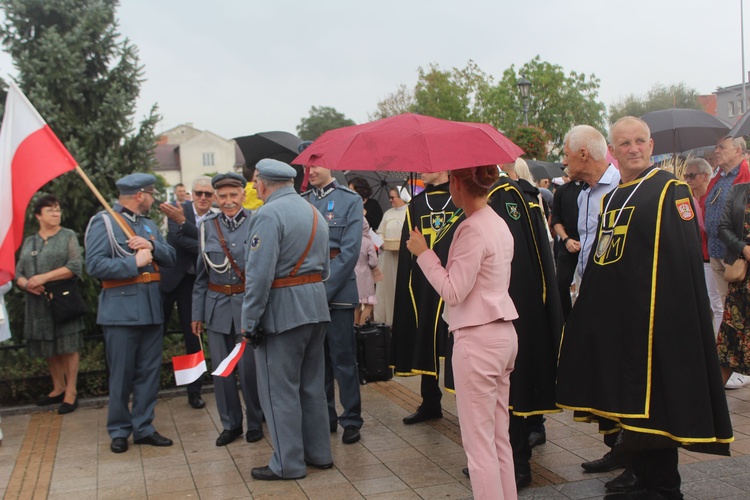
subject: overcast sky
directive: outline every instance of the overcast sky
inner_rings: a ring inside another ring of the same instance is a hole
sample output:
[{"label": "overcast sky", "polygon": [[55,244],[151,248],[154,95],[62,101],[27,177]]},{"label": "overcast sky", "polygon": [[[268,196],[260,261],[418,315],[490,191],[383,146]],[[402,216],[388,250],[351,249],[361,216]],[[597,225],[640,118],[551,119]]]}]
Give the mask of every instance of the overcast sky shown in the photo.
[{"label": "overcast sky", "polygon": [[[343,0],[289,1],[281,0],[122,0],[118,13],[121,33],[138,46],[146,74],[136,116],[141,119],[154,102],[163,116],[158,132],[188,122],[227,138],[273,130],[293,132],[312,106],[332,106],[359,124],[366,121],[379,101],[401,85],[415,86],[418,67],[436,63],[443,69],[462,67],[471,59],[497,79],[512,63],[519,67],[538,54],[542,60],[562,66],[566,72],[593,73],[601,80],[600,100],[608,105],[630,93],[643,94],[656,83],[666,84],[684,82],[705,94],[719,87],[742,83],[740,0],[631,0],[626,2],[601,0],[422,0],[381,0],[377,1]],[[14,74],[7,55],[0,56],[0,71],[5,77]]]}]

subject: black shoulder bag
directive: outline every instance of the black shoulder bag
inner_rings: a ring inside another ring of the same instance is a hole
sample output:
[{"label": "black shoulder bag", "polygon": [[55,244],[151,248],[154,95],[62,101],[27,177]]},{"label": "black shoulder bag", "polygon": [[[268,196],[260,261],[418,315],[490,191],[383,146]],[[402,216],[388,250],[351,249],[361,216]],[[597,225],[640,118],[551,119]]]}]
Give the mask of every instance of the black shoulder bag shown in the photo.
[{"label": "black shoulder bag", "polygon": [[[45,284],[45,296],[50,307],[53,318],[56,323],[65,323],[82,316],[88,312],[88,308],[79,289],[78,280],[76,277],[64,280],[51,281]],[[36,249],[36,236],[33,239],[33,251],[34,273],[38,275],[36,259],[38,253]]]}]

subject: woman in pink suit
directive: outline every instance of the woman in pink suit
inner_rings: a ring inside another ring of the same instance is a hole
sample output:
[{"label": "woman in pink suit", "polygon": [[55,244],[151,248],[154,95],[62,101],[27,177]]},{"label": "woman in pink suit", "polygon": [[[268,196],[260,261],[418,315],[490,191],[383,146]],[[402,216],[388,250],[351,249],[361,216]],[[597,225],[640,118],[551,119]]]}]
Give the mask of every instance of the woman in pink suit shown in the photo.
[{"label": "woman in pink suit", "polygon": [[452,361],[463,444],[467,456],[473,492],[476,499],[513,499],[517,498],[512,452],[508,434],[509,422],[508,409],[510,377],[517,351],[517,337],[512,322],[518,315],[508,292],[513,252],[513,240],[507,225],[487,204],[486,200],[489,189],[498,178],[497,166],[484,166],[452,171],[450,178],[450,192],[456,205],[466,213],[466,219],[456,231],[449,252],[447,266],[443,268],[436,254],[429,249],[423,236],[418,230],[412,231],[406,247],[417,257],[417,262],[431,284],[438,291],[446,305],[444,316],[454,337]]}]

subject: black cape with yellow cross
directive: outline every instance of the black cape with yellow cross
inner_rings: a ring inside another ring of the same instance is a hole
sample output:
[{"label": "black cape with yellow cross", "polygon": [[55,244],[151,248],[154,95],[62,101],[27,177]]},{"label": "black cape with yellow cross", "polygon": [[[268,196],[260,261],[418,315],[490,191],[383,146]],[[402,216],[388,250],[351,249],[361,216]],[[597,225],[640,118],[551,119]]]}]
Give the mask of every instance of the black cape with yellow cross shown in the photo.
[{"label": "black cape with yellow cross", "polygon": [[518,350],[514,370],[511,374],[510,407],[514,414],[521,416],[561,411],[555,406],[555,386],[557,357],[563,320],[558,290],[556,284],[554,263],[548,239],[543,209],[539,205],[538,190],[528,182],[521,180],[517,182],[503,175],[490,192],[489,204],[507,224],[514,238],[514,248],[509,293],[517,309],[519,316],[513,323],[518,336]]},{"label": "black cape with yellow cross", "polygon": [[598,231],[582,281],[580,293],[564,329],[558,368],[557,401],[562,408],[577,410],[577,416],[590,420],[605,417],[618,423],[623,430],[616,446],[623,451],[681,446],[695,451],[728,455],[732,429],[720,374],[704,272],[699,232],[691,193],[688,187],[669,173],[651,167],[632,182],[624,183],[604,198]]},{"label": "black cape with yellow cross", "polygon": [[[406,247],[410,229],[419,227],[429,246],[437,255],[444,267],[447,262],[449,249],[455,230],[466,217],[453,203],[448,190],[448,183],[436,186],[428,185],[424,191],[413,198],[408,207],[402,233],[397,271],[391,349],[391,362],[396,375],[437,374],[439,358],[445,356],[448,349],[448,326],[442,318],[444,303],[422,272],[414,257]],[[446,372],[444,376],[446,387],[453,387],[451,365],[446,361]]]}]

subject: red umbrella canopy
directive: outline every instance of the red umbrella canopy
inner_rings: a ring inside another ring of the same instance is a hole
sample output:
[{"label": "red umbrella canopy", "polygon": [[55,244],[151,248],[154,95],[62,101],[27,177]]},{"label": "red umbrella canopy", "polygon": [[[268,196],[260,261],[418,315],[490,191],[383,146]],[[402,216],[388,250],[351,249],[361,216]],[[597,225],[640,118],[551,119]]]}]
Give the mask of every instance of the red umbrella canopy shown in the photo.
[{"label": "red umbrella canopy", "polygon": [[420,115],[407,113],[364,124],[340,128],[326,132],[292,162],[296,164],[318,166],[336,170],[372,170],[414,172],[439,172],[477,166],[510,163],[524,152],[519,147],[490,125],[479,123],[456,122]]}]

